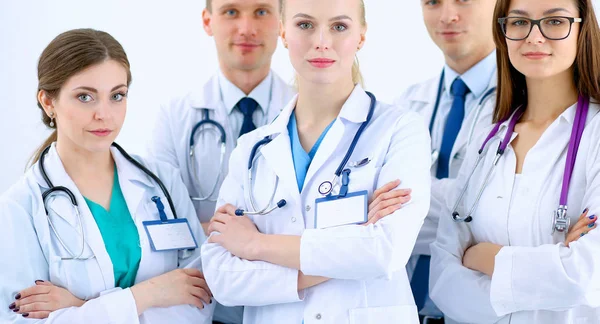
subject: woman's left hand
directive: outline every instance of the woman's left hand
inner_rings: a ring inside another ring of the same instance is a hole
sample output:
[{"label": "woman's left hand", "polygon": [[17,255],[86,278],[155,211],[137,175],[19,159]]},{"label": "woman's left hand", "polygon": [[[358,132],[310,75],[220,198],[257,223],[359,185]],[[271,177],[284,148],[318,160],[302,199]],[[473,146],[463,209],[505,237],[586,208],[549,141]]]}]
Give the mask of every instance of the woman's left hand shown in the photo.
[{"label": "woman's left hand", "polygon": [[246,216],[235,216],[236,207],[230,204],[227,204],[218,208],[214,216],[211,220],[208,230],[209,233],[218,232],[219,234],[209,236],[208,243],[218,243],[234,255],[240,258],[248,260],[254,260],[255,251],[259,238],[261,234],[258,230],[253,222]]},{"label": "woman's left hand", "polygon": [[26,318],[41,319],[47,318],[51,312],[61,309],[71,307],[80,307],[86,302],[79,299],[72,295],[68,290],[54,285],[47,281],[37,280],[34,286],[28,288],[18,293],[15,297],[15,302],[8,306],[10,309]]},{"label": "woman's left hand", "polygon": [[495,257],[503,246],[491,243],[483,242],[470,247],[465,252],[463,256],[463,266],[473,270],[481,272],[491,277],[493,273],[495,264]]}]

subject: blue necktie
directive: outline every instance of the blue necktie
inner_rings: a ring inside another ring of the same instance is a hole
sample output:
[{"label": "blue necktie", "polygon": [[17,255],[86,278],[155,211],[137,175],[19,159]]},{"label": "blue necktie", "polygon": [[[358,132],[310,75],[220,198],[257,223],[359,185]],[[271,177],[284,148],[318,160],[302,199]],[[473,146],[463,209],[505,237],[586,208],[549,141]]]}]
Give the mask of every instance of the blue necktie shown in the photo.
[{"label": "blue necktie", "polygon": [[453,102],[445,124],[437,168],[436,177],[439,179],[447,178],[449,175],[449,168],[452,150],[458,134],[461,128],[465,113],[465,98],[469,90],[466,84],[460,78],[456,78],[452,83],[450,91],[453,97]]},{"label": "blue necktie", "polygon": [[249,97],[245,97],[240,100],[237,105],[239,109],[242,113],[244,117],[242,125],[239,136],[241,136],[256,129],[255,125],[252,118],[254,112],[258,105],[258,103],[253,99]]}]

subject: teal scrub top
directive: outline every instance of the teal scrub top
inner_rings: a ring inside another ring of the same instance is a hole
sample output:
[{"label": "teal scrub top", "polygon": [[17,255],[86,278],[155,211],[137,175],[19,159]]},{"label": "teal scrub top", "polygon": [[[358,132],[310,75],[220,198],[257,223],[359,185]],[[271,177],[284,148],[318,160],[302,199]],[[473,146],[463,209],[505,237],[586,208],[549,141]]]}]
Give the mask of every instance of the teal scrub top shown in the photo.
[{"label": "teal scrub top", "polygon": [[141,258],[141,249],[139,245],[140,241],[138,231],[129,211],[124,197],[119,184],[118,173],[115,165],[112,193],[108,211],[98,204],[85,197],[84,198],[97,224],[104,242],[107,252],[110,257],[113,267],[115,282],[115,287],[119,287],[125,289],[134,285]]}]

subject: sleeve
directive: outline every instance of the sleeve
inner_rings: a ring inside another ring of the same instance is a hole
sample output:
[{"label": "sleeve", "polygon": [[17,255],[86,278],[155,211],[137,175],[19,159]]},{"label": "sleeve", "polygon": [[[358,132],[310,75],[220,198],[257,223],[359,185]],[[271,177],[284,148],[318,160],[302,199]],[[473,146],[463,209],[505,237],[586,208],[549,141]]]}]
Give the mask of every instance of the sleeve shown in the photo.
[{"label": "sleeve", "polygon": [[401,187],[412,188],[412,200],[401,209],[369,226],[350,225],[323,229],[306,229],[301,237],[300,258],[301,269],[304,274],[309,275],[340,279],[363,280],[384,277],[390,278],[396,271],[403,271],[412,251],[418,234],[428,210],[430,201],[430,172],[429,168],[430,152],[430,139],[421,117],[411,112],[405,112],[404,116],[399,118],[395,125],[380,173],[375,182],[377,187],[396,179],[401,179]]},{"label": "sleeve", "polygon": [[[503,247],[495,259],[495,266],[491,286],[491,300],[496,313],[501,315],[526,310],[562,310],[581,306],[585,306],[593,308],[600,307],[600,256],[598,252],[600,245],[600,232],[596,229],[591,231],[587,235],[572,243],[567,247],[562,243],[552,245],[548,244],[535,247]],[[600,215],[600,162],[599,145],[597,140],[594,140],[586,162],[586,185],[585,192],[582,202],[582,209],[588,207],[590,215]],[[597,132],[589,137],[596,139],[600,137]]]},{"label": "sleeve", "polygon": [[0,220],[3,224],[0,228],[0,232],[5,248],[0,249],[0,292],[0,301],[6,307],[0,307],[0,322],[7,323],[46,323],[50,324],[75,323],[83,323],[88,322],[92,319],[99,323],[113,323],[118,324],[139,323],[135,301],[130,290],[126,289],[113,290],[85,303],[82,307],[71,307],[53,312],[46,320],[34,320],[25,318],[9,310],[7,306],[14,301],[14,296],[22,289],[32,286],[37,279],[50,281],[47,261],[38,238],[32,217],[21,205],[10,199],[0,198]]},{"label": "sleeve", "polygon": [[[224,306],[261,306],[301,301],[298,291],[298,271],[288,268],[262,261],[249,261],[235,256],[217,243],[205,243],[202,247],[202,260],[206,279],[215,298]],[[245,171],[240,165],[246,165],[244,149],[248,136],[242,136],[237,147],[232,153],[229,164],[229,172],[225,179],[220,191],[217,207],[228,203],[237,206],[244,205],[244,191],[243,187]]]},{"label": "sleeve", "polygon": [[172,118],[178,114],[173,111],[177,108],[178,101],[173,101],[167,104],[162,104],[157,118],[156,119],[153,131],[151,136],[151,140],[147,145],[147,150],[150,158],[154,160],[166,163],[178,169],[180,167],[178,162],[176,148],[177,144],[176,137],[174,133],[178,127],[182,127],[184,125],[172,125],[176,122]]},{"label": "sleeve", "polygon": [[435,241],[440,217],[444,211],[445,205],[445,196],[447,191],[451,186],[454,179],[448,178],[442,179],[438,179],[432,176],[431,179],[431,189],[430,208],[427,216],[421,229],[413,250],[413,255],[430,255],[430,245]]},{"label": "sleeve", "polygon": [[[476,145],[469,145],[467,157],[456,179],[446,183],[444,190],[446,194],[440,197],[442,202],[439,223],[436,240],[431,244],[430,289],[430,297],[445,316],[459,322],[472,323],[494,323],[502,319],[497,315],[490,302],[490,293],[491,279],[487,275],[469,269],[463,266],[462,261],[465,250],[475,243],[468,224],[453,221],[451,217],[453,207],[461,191],[466,185],[467,178],[471,172],[477,158]],[[465,209],[461,203],[459,210]]]}]

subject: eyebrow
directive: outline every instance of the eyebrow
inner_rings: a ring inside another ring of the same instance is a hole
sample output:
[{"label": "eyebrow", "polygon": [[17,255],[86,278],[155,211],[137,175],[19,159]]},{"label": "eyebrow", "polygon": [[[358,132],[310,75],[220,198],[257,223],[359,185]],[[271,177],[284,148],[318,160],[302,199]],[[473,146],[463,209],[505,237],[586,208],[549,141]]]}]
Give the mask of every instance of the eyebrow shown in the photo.
[{"label": "eyebrow", "polygon": [[[340,15],[329,19],[329,21],[335,21],[342,20],[346,19],[352,21],[352,20],[349,16],[345,15]],[[311,19],[315,19],[315,18],[307,14],[301,13],[299,13],[295,15],[294,14],[293,18],[300,18]]]},{"label": "eyebrow", "polygon": [[[75,88],[71,91],[80,90],[86,90],[91,92],[98,93],[98,90],[94,88],[85,86],[82,86]],[[110,90],[111,92],[123,87],[128,87],[124,84],[121,84],[114,87]]]},{"label": "eyebrow", "polygon": [[[226,9],[230,9],[238,7],[240,5],[237,3],[225,3],[218,8],[218,11],[222,11]],[[275,7],[271,5],[272,4],[266,2],[262,2],[255,5],[256,8],[263,8],[272,9]]]},{"label": "eyebrow", "polygon": [[[564,8],[552,8],[554,9],[545,10],[547,11],[543,12],[543,15],[548,15],[553,14],[559,12],[563,12],[570,13],[570,11]],[[530,16],[528,12],[523,10],[516,9],[510,11],[509,14],[514,14],[526,16]]]}]

